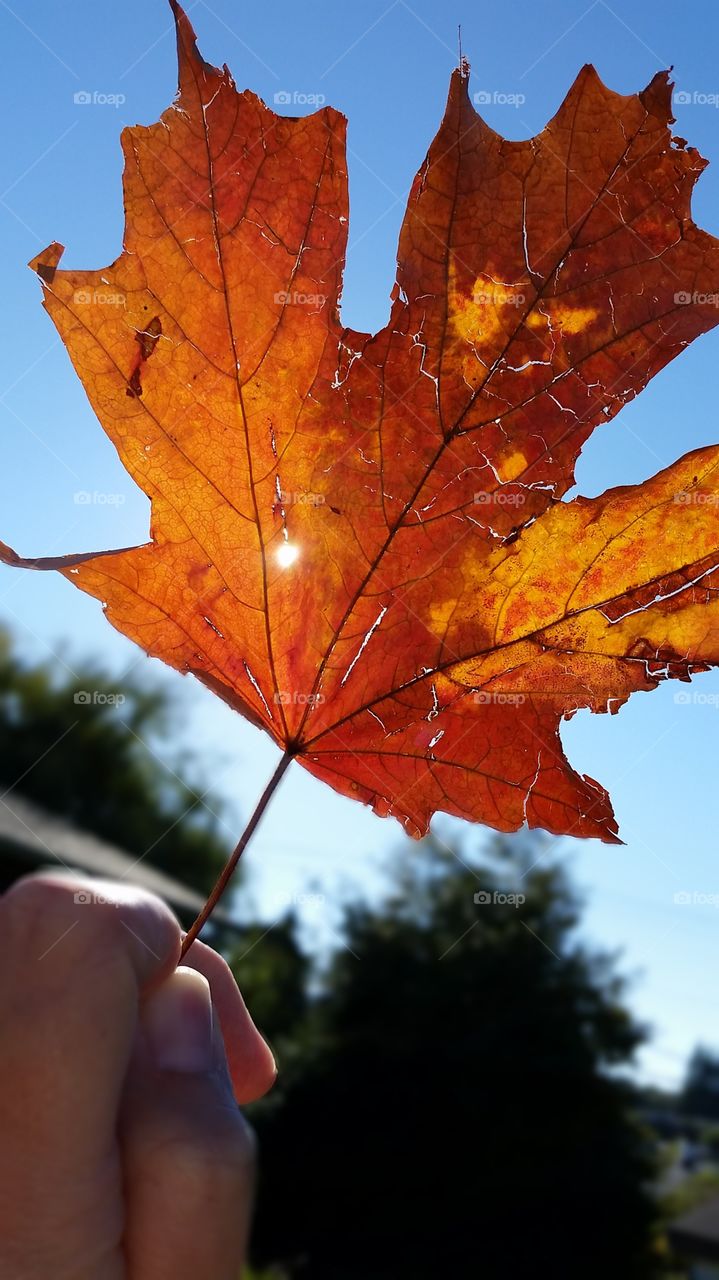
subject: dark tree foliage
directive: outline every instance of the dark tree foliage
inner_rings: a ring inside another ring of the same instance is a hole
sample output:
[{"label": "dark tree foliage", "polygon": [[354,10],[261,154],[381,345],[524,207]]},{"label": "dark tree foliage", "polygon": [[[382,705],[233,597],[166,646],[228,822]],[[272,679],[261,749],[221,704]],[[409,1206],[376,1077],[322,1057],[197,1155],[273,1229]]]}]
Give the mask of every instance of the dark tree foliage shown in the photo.
[{"label": "dark tree foliage", "polygon": [[268,928],[265,924],[248,923],[241,931],[240,940],[226,954],[254,1021],[272,1047],[276,1057],[283,1069],[296,1054],[297,1041],[302,1038],[302,1032],[310,1007],[308,988],[310,976],[310,962],[298,943],[296,918],[291,913]]},{"label": "dark tree foliage", "polygon": [[[0,632],[0,785],[3,791],[14,788],[36,803],[138,857],[142,857],[204,893],[212,886],[232,843],[220,832],[217,820],[200,799],[204,788],[184,780],[181,761],[168,770],[153,754],[152,744],[171,731],[173,719],[168,698],[163,687],[134,678],[114,679],[97,666],[84,664],[80,679],[58,663],[26,664],[16,653],[7,634]],[[207,803],[217,812],[217,800],[207,795]]]},{"label": "dark tree foliage", "polygon": [[712,1120],[719,1120],[719,1055],[702,1046],[697,1046],[690,1059],[681,1096],[681,1109],[693,1117]]},{"label": "dark tree foliage", "polygon": [[[622,1005],[622,988],[609,958],[586,954],[575,941],[578,904],[558,868],[529,870],[504,851],[477,875],[427,841],[406,860],[406,874],[390,903],[378,912],[356,904],[347,909],[344,932],[351,951],[339,949],[326,976],[323,993],[307,1014],[295,1058],[281,1075],[279,1092],[253,1115],[260,1136],[261,1176],[255,1247],[259,1263],[281,1262],[290,1276],[323,1280],[457,1280],[461,1277],[547,1276],[555,1280],[639,1280],[654,1274],[654,1206],[646,1187],[654,1172],[644,1135],[632,1117],[633,1092],[614,1069],[627,1062],[643,1035]],[[524,904],[474,902],[475,892],[511,889],[527,896]]]}]

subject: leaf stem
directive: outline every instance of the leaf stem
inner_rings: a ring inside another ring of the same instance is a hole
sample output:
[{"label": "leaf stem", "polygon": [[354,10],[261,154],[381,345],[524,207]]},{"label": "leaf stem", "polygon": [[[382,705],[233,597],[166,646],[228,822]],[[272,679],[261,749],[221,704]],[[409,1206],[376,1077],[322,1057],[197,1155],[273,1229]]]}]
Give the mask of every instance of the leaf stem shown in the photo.
[{"label": "leaf stem", "polygon": [[272,797],[293,757],[293,753],[285,752],[260,797],[254,811],[233,851],[218,878],[202,909],[183,938],[180,959],[184,957],[206,923],[225,890],[243,853],[256,829]]}]

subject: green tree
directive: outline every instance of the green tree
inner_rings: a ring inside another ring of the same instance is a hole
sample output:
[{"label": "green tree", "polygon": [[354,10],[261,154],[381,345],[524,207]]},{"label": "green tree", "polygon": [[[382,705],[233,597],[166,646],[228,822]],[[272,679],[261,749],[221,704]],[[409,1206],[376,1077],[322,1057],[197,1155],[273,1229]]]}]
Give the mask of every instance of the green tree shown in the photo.
[{"label": "green tree", "polygon": [[[220,830],[219,821],[201,800],[204,787],[187,779],[182,761],[175,762],[171,772],[156,758],[150,746],[173,729],[173,709],[163,686],[133,677],[118,680],[96,665],[85,664],[80,680],[55,663],[25,663],[13,647],[9,634],[0,631],[0,785],[4,792],[15,787],[26,797],[132,854],[143,858],[204,893],[209,890],[226,858],[231,843]],[[217,812],[218,799],[208,796],[207,803]]]},{"label": "green tree", "polygon": [[260,1139],[261,1178],[254,1252],[260,1264],[281,1263],[293,1277],[317,1280],[457,1280],[461,1277],[547,1276],[555,1280],[640,1280],[656,1273],[654,1246],[655,1206],[646,1188],[655,1171],[646,1137],[632,1117],[633,1092],[616,1070],[629,1059],[643,1036],[622,1002],[623,989],[610,958],[586,952],[575,939],[580,909],[565,875],[557,866],[533,868],[503,840],[475,871],[427,840],[408,857],[391,899],[380,911],[354,904],[345,911],[346,950],[338,950],[303,1027],[300,1049],[283,1074],[275,1101],[254,1112]]}]

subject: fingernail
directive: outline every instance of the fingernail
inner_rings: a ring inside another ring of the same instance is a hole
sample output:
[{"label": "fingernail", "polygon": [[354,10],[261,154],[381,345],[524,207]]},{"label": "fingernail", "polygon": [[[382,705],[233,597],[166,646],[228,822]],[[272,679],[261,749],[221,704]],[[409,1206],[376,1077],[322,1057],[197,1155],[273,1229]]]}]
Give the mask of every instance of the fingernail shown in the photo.
[{"label": "fingernail", "polygon": [[202,974],[190,968],[178,967],[174,974],[149,997],[144,1007],[142,1019],[149,1049],[158,1069],[190,1073],[204,1073],[212,1070],[214,1065],[212,1005],[209,984]]}]

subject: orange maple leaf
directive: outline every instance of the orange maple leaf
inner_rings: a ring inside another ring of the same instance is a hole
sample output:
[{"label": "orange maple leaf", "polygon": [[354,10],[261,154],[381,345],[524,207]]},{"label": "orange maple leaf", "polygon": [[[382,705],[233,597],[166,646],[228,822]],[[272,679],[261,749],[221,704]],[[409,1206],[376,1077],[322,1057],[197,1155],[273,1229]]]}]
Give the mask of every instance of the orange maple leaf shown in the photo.
[{"label": "orange maple leaf", "polygon": [[617,829],[605,790],[567,764],[559,737],[560,721],[582,707],[605,712],[669,676],[683,679],[719,660],[719,447],[701,448],[642,484],[564,503],[580,448],[596,425],[611,418],[676,354],[719,320],[719,243],[690,220],[690,194],[705,161],[671,132],[670,83],[662,73],[639,96],[618,96],[585,66],[555,117],[535,139],[508,143],[485,124],[470,104],[466,63],[453,74],[445,118],[413,185],[402,229],[390,322],[374,336],[342,328],[338,311],[348,226],[345,119],[329,107],[302,119],[283,118],[200,58],[188,19],[174,3],[178,34],[180,95],[157,124],[124,131],[125,248],[105,271],[59,271],[59,244],[34,260],[49,311],[103,426],[132,477],[152,501],[151,541],[126,550],[26,561],[4,547],[7,563],[59,571],[102,603],[110,622],[151,654],[199,678],[317,777],[422,835],[437,809],[508,831],[523,825],[614,841]]}]

